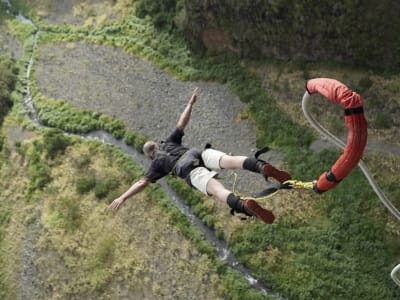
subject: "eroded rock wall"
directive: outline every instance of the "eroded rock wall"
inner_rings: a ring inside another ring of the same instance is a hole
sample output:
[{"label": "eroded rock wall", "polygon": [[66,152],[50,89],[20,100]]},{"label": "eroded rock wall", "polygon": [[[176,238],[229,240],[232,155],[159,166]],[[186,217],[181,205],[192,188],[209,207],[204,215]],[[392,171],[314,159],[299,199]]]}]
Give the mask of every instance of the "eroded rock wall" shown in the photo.
[{"label": "eroded rock wall", "polygon": [[202,1],[184,0],[187,19],[185,31],[190,39],[194,42],[203,44],[209,51],[231,51],[240,57],[253,58],[271,57],[283,60],[330,61],[340,62],[363,66],[383,68],[398,68],[400,64],[400,58],[396,50],[400,45],[400,39],[396,33],[400,28],[400,22],[397,16],[400,11],[400,2],[392,0],[373,1],[345,0],[338,1],[328,0],[319,1],[257,0],[249,1],[227,0],[210,0]]}]

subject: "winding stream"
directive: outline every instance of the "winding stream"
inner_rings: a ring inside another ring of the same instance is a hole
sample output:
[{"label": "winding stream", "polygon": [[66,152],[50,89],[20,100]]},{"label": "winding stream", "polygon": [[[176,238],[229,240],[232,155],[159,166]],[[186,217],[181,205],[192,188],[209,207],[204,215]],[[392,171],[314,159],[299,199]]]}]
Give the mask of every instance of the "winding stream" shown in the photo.
[{"label": "winding stream", "polygon": [[[205,237],[211,244],[216,249],[217,255],[231,267],[236,270],[246,279],[250,286],[267,295],[275,297],[277,299],[284,299],[276,292],[265,286],[252,276],[250,270],[240,263],[230,251],[226,242],[218,238],[213,230],[203,224],[204,223],[192,213],[191,207],[185,204],[180,198],[171,188],[163,178],[159,182],[165,192],[181,212],[186,215],[191,222],[193,224],[203,233]],[[43,126],[33,105],[30,87],[30,75],[32,67],[34,63],[34,53],[37,46],[39,31],[32,21],[19,14],[16,18],[20,21],[29,24],[35,28],[34,39],[28,64],[25,78],[27,83],[26,90],[26,94],[24,98],[24,105],[31,119],[40,126]],[[137,151],[120,140],[115,139],[112,135],[104,131],[97,131],[86,134],[78,135],[83,138],[100,140],[104,143],[113,145],[120,148],[123,152],[127,154],[135,160],[139,162],[145,167],[147,167],[148,163],[144,156]]]}]

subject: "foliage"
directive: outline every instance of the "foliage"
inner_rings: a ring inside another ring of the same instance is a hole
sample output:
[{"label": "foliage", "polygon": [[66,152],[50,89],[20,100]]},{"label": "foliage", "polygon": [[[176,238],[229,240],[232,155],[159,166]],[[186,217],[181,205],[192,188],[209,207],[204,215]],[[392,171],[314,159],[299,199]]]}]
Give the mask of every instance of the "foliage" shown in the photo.
[{"label": "foliage", "polygon": [[0,56],[0,125],[3,118],[11,107],[12,103],[10,95],[14,89],[16,84],[18,71],[19,71],[13,59],[2,56]]},{"label": "foliage", "polygon": [[44,150],[46,154],[46,156],[52,159],[55,158],[56,155],[63,154],[65,150],[70,144],[70,140],[64,133],[64,132],[59,129],[51,129],[44,132],[43,139]]},{"label": "foliage", "polygon": [[58,228],[61,228],[67,231],[73,231],[79,228],[81,222],[82,216],[78,199],[70,197],[65,198],[57,199],[51,204],[50,209],[50,224]]},{"label": "foliage", "polygon": [[84,153],[78,157],[74,160],[74,166],[78,169],[84,171],[90,166],[91,161],[92,157],[91,157],[90,153]]},{"label": "foliage", "polygon": [[76,189],[79,194],[82,194],[87,193],[93,189],[96,185],[96,179],[94,175],[90,175],[78,179],[76,183]]},{"label": "foliage", "polygon": [[[116,119],[106,115],[90,111],[83,111],[72,107],[69,103],[59,100],[49,99],[37,92],[34,99],[35,108],[42,123],[47,126],[58,128],[70,133],[86,133],[100,129],[103,129],[112,134],[118,139],[124,138],[125,133],[125,126],[122,121]],[[137,143],[141,143],[139,137]]]},{"label": "foliage", "polygon": [[6,14],[7,6],[6,2],[0,2],[0,24],[3,20],[4,19],[5,19],[7,15]]},{"label": "foliage", "polygon": [[173,22],[176,11],[177,0],[161,0],[156,2],[149,0],[139,0],[137,3],[136,13],[139,18],[143,18],[147,16],[150,16],[153,23],[156,28],[170,29],[175,27]]},{"label": "foliage", "polygon": [[118,179],[117,178],[109,177],[110,178],[105,178],[101,180],[96,180],[96,184],[94,189],[95,195],[98,199],[101,199],[106,197],[114,190],[118,187],[119,183]]},{"label": "foliage", "polygon": [[108,117],[108,116],[103,115],[100,117],[101,125],[102,123],[102,128],[114,135],[117,139],[121,139],[125,134],[125,126],[122,121]]},{"label": "foliage", "polygon": [[96,252],[94,258],[95,262],[96,260],[97,267],[109,264],[112,260],[113,255],[116,247],[115,242],[112,238],[108,237],[104,237],[104,238],[100,240],[96,248]]},{"label": "foliage", "polygon": [[33,34],[35,33],[36,29],[29,24],[22,22],[21,22],[15,18],[11,18],[13,19],[7,20],[8,29],[9,28],[12,34],[22,41],[26,41],[31,42],[33,41]]},{"label": "foliage", "polygon": [[127,145],[132,146],[138,151],[141,152],[143,152],[143,146],[146,141],[150,139],[146,137],[137,134],[137,133],[127,129],[126,131],[125,129],[125,136],[124,134],[123,140]]},{"label": "foliage", "polygon": [[[300,299],[339,299],[349,298],[364,299],[392,299],[397,292],[391,288],[391,283],[380,279],[378,274],[387,272],[384,266],[387,259],[387,243],[383,233],[385,223],[368,215],[367,211],[373,206],[380,207],[371,195],[372,191],[361,184],[355,185],[354,179],[347,178],[342,184],[329,194],[323,206],[320,217],[330,216],[323,225],[310,219],[310,224],[297,224],[287,220],[277,226],[257,226],[248,231],[241,232],[230,241],[233,252],[242,257],[252,266],[257,266],[258,274],[264,282],[269,282],[290,298],[294,297]],[[340,270],[349,269],[357,270],[357,277],[359,284],[356,290],[347,288],[355,284],[353,272],[344,274]],[[279,256],[274,260],[268,259],[270,248],[279,249]],[[379,288],[375,289],[368,285],[369,281],[380,282]],[[349,194],[350,185],[355,193]],[[276,274],[272,277],[268,270]]]},{"label": "foliage", "polygon": [[[9,208],[3,207],[0,210],[0,249],[4,243],[3,241],[6,235],[6,228],[8,227],[11,220],[11,216],[12,214]],[[11,289],[9,285],[7,283],[7,276],[5,272],[1,272],[0,275],[0,297],[4,298],[8,295],[11,295]],[[0,266],[3,268],[6,264],[6,257],[2,255],[0,257]]]},{"label": "foliage", "polygon": [[241,300],[259,300],[264,299],[269,300],[276,299],[276,297],[271,295],[271,296],[259,293],[254,290],[248,288],[248,284],[243,277],[238,274],[238,273],[228,269],[222,274],[224,280],[224,284],[225,284],[224,288],[226,289],[226,293],[229,293],[230,299]]},{"label": "foliage", "polygon": [[43,151],[43,144],[37,141],[33,145],[29,150],[28,155],[28,160],[29,164],[28,168],[28,172],[30,180],[28,188],[28,194],[32,194],[33,192],[42,190],[51,180],[51,176],[50,174],[51,170],[45,161],[41,156],[41,154]]},{"label": "foliage", "polygon": [[46,99],[42,96],[38,96],[34,101],[35,107],[38,113],[38,115],[42,123],[47,126],[58,128],[70,133],[75,133],[80,132],[84,133],[101,128],[101,123],[96,119],[92,119],[92,113],[87,111],[81,111],[72,107],[68,103],[49,99]]}]

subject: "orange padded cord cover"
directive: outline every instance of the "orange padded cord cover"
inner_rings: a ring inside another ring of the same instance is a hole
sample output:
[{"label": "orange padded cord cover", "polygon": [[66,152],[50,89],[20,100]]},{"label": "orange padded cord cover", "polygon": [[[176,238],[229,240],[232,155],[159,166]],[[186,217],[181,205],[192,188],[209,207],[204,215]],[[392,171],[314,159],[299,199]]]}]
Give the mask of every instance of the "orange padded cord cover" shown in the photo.
[{"label": "orange padded cord cover", "polygon": [[358,163],[362,157],[367,140],[367,122],[363,112],[357,111],[355,112],[351,109],[360,109],[363,105],[363,101],[359,94],[352,91],[339,81],[327,78],[316,78],[308,81],[306,85],[307,90],[310,94],[319,93],[328,99],[335,103],[342,105],[344,109],[349,111],[348,115],[345,115],[345,123],[348,130],[347,143],[342,154],[330,169],[330,177],[334,176],[335,180],[329,178],[327,171],[321,174],[315,186],[317,192],[323,192],[331,189],[337,185],[340,180],[347,176]]}]

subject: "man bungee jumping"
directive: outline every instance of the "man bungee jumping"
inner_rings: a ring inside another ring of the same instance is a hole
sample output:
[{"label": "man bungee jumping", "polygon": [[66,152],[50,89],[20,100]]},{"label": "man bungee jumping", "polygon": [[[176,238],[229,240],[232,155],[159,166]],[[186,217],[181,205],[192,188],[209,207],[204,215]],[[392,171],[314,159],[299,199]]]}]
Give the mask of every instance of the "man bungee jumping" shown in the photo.
[{"label": "man bungee jumping", "polygon": [[269,176],[282,183],[291,179],[290,174],[284,171],[279,170],[270,164],[262,160],[245,156],[233,156],[209,147],[201,151],[195,148],[188,148],[182,145],[182,139],[184,135],[184,130],[189,121],[192,112],[192,108],[197,98],[198,88],[195,88],[193,93],[189,101],[181,115],[176,126],[164,142],[160,143],[152,141],[148,141],[144,144],[143,149],[144,154],[151,160],[151,164],[143,176],[137,181],[125,192],[117,198],[109,205],[109,209],[116,212],[124,202],[129,198],[142,191],[150,184],[171,173],[184,179],[187,184],[205,194],[211,196],[228,205],[234,212],[256,217],[266,223],[271,224],[275,218],[272,212],[262,207],[254,200],[243,200],[231,191],[225,188],[223,184],[216,178],[218,170],[227,169],[243,169],[258,173],[264,176],[267,181]]}]

